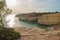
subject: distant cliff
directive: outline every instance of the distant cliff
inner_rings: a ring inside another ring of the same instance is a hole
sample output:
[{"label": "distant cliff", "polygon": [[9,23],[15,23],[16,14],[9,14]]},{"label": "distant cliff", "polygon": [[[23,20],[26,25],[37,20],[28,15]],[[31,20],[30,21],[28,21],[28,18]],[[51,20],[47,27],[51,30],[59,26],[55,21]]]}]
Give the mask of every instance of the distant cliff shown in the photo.
[{"label": "distant cliff", "polygon": [[29,13],[25,14],[19,14],[15,16],[19,17],[19,21],[20,20],[31,22],[37,22],[40,16],[41,18],[42,14],[38,13]]},{"label": "distant cliff", "polygon": [[28,13],[24,14],[19,14],[15,16],[19,17],[19,21],[20,20],[31,22],[36,22],[40,24],[47,25],[55,25],[60,24],[60,13]]},{"label": "distant cliff", "polygon": [[43,15],[39,18],[38,23],[46,25],[60,25],[60,13],[55,13],[57,14],[49,14]]}]

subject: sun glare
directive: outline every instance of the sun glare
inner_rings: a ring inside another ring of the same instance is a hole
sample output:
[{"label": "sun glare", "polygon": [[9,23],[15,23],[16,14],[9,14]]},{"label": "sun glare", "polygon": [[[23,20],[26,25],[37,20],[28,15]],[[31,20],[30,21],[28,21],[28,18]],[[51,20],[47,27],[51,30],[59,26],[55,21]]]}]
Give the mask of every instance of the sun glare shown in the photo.
[{"label": "sun glare", "polygon": [[17,5],[17,1],[15,0],[6,0],[7,6],[16,6]]},{"label": "sun glare", "polygon": [[15,14],[10,14],[12,15],[8,15],[6,18],[7,24],[9,27],[13,27],[15,23],[14,20],[15,22]]}]

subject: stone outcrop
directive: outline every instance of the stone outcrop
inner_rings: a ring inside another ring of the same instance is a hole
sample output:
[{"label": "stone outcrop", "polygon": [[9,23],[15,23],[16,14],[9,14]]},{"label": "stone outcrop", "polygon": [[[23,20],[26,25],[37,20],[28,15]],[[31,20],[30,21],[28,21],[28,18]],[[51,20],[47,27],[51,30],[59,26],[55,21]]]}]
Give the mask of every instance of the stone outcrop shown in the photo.
[{"label": "stone outcrop", "polygon": [[19,17],[19,21],[20,20],[31,22],[37,22],[39,17],[43,16],[42,15],[42,13],[30,13],[26,14],[19,14],[15,16]]},{"label": "stone outcrop", "polygon": [[36,17],[19,17],[19,20],[21,20],[29,22],[37,22],[38,20],[38,18]]},{"label": "stone outcrop", "polygon": [[55,25],[60,24],[60,13],[55,13],[57,14],[49,14],[43,15],[39,18],[38,23],[46,25]]}]

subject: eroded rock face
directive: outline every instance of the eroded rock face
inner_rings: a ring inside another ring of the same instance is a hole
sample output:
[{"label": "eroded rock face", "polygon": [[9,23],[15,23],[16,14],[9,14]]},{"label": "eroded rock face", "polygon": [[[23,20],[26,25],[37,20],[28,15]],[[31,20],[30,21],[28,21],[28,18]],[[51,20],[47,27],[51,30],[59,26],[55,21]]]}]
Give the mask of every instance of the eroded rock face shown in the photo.
[{"label": "eroded rock face", "polygon": [[60,23],[60,13],[55,13],[57,14],[47,14],[43,15],[39,18],[38,23],[46,25],[55,25]]},{"label": "eroded rock face", "polygon": [[35,15],[31,14],[20,14],[19,19],[22,20],[29,22],[36,22],[40,24],[47,25],[55,25],[60,24],[60,13],[50,13],[52,14],[48,13],[44,14],[46,13],[42,13],[42,15],[40,14],[33,14]]}]

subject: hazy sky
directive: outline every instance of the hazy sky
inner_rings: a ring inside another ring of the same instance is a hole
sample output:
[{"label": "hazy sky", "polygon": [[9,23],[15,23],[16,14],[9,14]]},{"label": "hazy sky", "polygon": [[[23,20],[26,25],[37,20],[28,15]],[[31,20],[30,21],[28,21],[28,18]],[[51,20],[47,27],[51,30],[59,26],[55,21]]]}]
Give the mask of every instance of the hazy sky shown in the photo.
[{"label": "hazy sky", "polygon": [[22,12],[40,12],[53,11],[60,11],[60,0],[8,0],[10,1],[7,0],[7,4],[9,8],[13,10],[15,12],[19,12],[17,13]]}]

